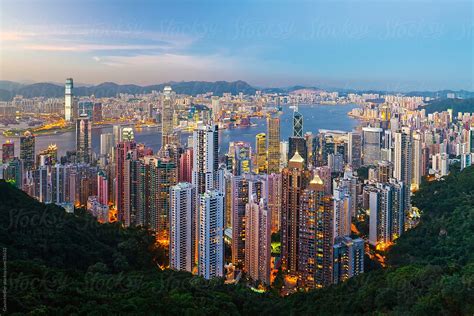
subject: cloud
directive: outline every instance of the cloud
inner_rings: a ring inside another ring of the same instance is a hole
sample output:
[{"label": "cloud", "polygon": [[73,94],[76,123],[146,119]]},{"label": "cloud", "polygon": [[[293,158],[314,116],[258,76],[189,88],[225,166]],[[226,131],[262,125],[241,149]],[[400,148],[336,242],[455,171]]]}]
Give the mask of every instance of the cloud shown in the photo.
[{"label": "cloud", "polygon": [[74,52],[85,52],[96,51],[119,50],[164,50],[168,48],[168,46],[160,45],[124,45],[102,44],[66,44],[56,43],[58,44],[34,45],[26,45],[22,47],[27,50],[59,52],[63,51]]}]

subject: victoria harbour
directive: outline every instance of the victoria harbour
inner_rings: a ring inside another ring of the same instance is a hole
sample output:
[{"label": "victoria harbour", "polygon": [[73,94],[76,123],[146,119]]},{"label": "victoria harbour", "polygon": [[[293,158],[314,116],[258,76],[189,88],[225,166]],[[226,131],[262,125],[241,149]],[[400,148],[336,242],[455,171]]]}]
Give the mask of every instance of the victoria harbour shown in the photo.
[{"label": "victoria harbour", "polygon": [[[315,104],[313,105],[300,105],[299,109],[305,120],[304,131],[316,134],[320,129],[329,130],[335,130],[349,132],[357,126],[357,121],[346,114],[358,106],[355,104],[347,104],[325,105]],[[220,130],[219,135],[219,146],[221,154],[227,151],[230,142],[241,141],[249,142],[253,145],[255,141],[255,135],[266,131],[266,122],[265,118],[251,118],[252,125],[247,127],[240,127]],[[53,143],[58,146],[58,154],[65,155],[67,151],[75,150],[76,137],[74,130],[62,133],[36,136],[36,152],[43,150]],[[135,138],[138,143],[142,143],[151,148],[156,152],[161,148],[161,132],[160,128],[154,127],[135,128]],[[293,109],[287,106],[282,108],[281,118],[281,139],[287,139],[292,133],[292,124]],[[104,133],[112,133],[112,127],[97,127],[92,129],[92,148],[95,153],[99,153],[100,145],[100,135]],[[7,139],[15,142],[20,137],[6,137],[0,134],[0,143],[4,143]],[[183,133],[181,136],[182,141],[186,142],[191,133]],[[15,149],[19,151],[19,146]]]}]

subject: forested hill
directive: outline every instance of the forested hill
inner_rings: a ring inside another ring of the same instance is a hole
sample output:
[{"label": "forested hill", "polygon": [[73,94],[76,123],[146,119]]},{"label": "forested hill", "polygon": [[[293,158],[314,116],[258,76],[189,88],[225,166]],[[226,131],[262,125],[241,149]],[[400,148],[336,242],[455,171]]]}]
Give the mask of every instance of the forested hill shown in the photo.
[{"label": "forested hill", "polygon": [[[153,91],[163,91],[164,87],[168,85],[178,94],[196,95],[211,92],[215,95],[222,96],[223,93],[231,93],[235,96],[241,92],[245,94],[254,94],[256,89],[245,82],[240,80],[231,82],[223,81],[210,82],[200,81],[176,82],[171,82],[146,86],[142,86],[131,84],[118,84],[111,82],[107,82],[96,85],[88,86],[75,86],[73,92],[75,96],[89,96],[93,95],[98,98],[105,97],[115,97],[119,94],[139,94],[150,93]],[[64,86],[50,83],[36,83],[28,85],[24,85],[7,81],[0,81],[0,100],[9,101],[16,95],[21,95],[27,98],[38,97],[64,97]]]},{"label": "forested hill", "polygon": [[162,253],[153,246],[153,237],[149,232],[139,229],[124,229],[115,224],[98,224],[87,213],[67,214],[59,207],[39,203],[4,182],[0,182],[0,245],[7,249],[7,312],[12,313],[43,315],[98,314],[220,314],[272,315],[337,314],[345,315],[364,314],[411,315],[474,315],[474,168],[469,168],[460,173],[456,172],[439,182],[424,183],[412,201],[423,211],[420,225],[402,236],[388,254],[389,268],[369,272],[354,278],[340,285],[307,293],[298,293],[282,299],[273,293],[258,294],[242,285],[232,286],[224,285],[222,280],[207,281],[187,273],[160,270],[156,263],[160,262]]},{"label": "forested hill", "polygon": [[427,113],[442,112],[452,108],[454,116],[459,112],[467,112],[471,113],[474,112],[474,97],[469,99],[446,99],[434,100],[427,104],[425,107]]}]

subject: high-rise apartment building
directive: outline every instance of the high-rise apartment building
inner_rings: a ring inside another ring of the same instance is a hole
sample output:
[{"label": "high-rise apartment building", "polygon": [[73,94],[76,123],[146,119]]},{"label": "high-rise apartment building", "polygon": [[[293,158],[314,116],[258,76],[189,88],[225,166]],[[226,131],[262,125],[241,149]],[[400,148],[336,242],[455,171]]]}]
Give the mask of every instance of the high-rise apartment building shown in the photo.
[{"label": "high-rise apartment building", "polygon": [[245,221],[245,263],[244,267],[251,279],[261,281],[266,284],[270,284],[271,245],[271,215],[267,206],[264,198],[257,200],[257,194],[253,194],[246,206]]},{"label": "high-rise apartment building", "polygon": [[362,144],[362,136],[360,132],[352,132],[348,133],[348,162],[354,170],[357,170],[362,164],[361,154]]},{"label": "high-rise apartment building", "polygon": [[20,159],[22,160],[24,169],[26,171],[30,171],[34,168],[35,164],[35,136],[28,131],[26,131],[23,136],[20,137]]},{"label": "high-rise apartment building", "polygon": [[200,205],[199,207],[198,244],[198,274],[202,276],[206,279],[210,279],[216,277],[222,277],[224,273],[224,242],[223,238],[224,224],[224,193],[211,189],[200,195],[199,201]]},{"label": "high-rise apartment building", "polygon": [[194,239],[196,226],[195,207],[195,189],[191,183],[181,182],[170,188],[170,244],[169,248],[170,258],[170,268],[176,270],[182,270],[192,272],[195,264],[195,249],[196,243]]}]

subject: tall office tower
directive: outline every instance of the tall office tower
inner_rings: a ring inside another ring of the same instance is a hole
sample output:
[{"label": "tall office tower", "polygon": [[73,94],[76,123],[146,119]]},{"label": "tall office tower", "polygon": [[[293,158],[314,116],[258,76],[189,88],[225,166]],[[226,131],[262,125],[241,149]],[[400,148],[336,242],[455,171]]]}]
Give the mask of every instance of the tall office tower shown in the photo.
[{"label": "tall office tower", "polygon": [[109,188],[107,175],[104,170],[99,170],[98,174],[97,175],[97,198],[99,203],[103,205],[108,205],[109,197],[109,193],[108,188]]},{"label": "tall office tower", "polygon": [[308,188],[302,191],[300,209],[296,209],[294,213],[298,213],[299,223],[299,238],[297,254],[298,260],[298,270],[302,287],[307,288],[315,288],[315,278],[316,270],[322,268],[317,266],[316,261],[316,257],[319,252],[317,248],[317,224],[316,219],[319,217],[318,214],[323,205],[322,200],[325,195],[323,182],[319,176],[315,173],[314,177],[309,183]]},{"label": "tall office tower", "polygon": [[260,133],[256,135],[256,169],[257,173],[266,173],[267,171],[267,157],[266,138],[266,134],[264,133]]},{"label": "tall office tower", "polygon": [[221,108],[220,107],[220,101],[218,96],[215,96],[211,97],[211,104],[213,121],[217,123],[219,121]]},{"label": "tall office tower", "polygon": [[390,162],[383,160],[377,162],[377,178],[378,182],[383,183],[388,183],[391,177],[392,178],[393,176],[393,164]]},{"label": "tall office tower", "polygon": [[369,189],[369,207],[370,211],[369,232],[369,242],[371,245],[381,247],[382,249],[388,244],[392,242],[403,233],[405,224],[405,199],[404,195],[406,191],[403,182],[398,182],[394,179],[391,179],[390,183],[386,184],[378,183],[373,187]]},{"label": "tall office tower", "polygon": [[405,202],[404,204],[406,208],[405,211],[407,215],[410,210],[411,206],[410,199],[410,186],[412,179],[413,164],[412,155],[412,138],[410,129],[408,127],[404,127],[395,133],[394,138],[395,153],[394,158],[394,178],[404,183],[405,195],[404,193]]},{"label": "tall office tower", "polygon": [[92,156],[91,149],[91,124],[88,115],[82,112],[76,121],[76,158],[78,163],[91,163]]},{"label": "tall office tower", "polygon": [[215,173],[218,168],[218,129],[216,125],[212,126],[200,125],[193,131],[193,161],[192,182],[195,187],[197,198],[198,198],[200,194],[207,192],[206,191],[214,188],[214,183]]},{"label": "tall office tower", "polygon": [[360,238],[353,239],[348,236],[339,239],[333,248],[333,282],[336,284],[347,280],[352,277],[360,274],[364,272],[364,240]]},{"label": "tall office tower", "polygon": [[166,86],[163,91],[162,108],[161,113],[162,125],[161,129],[162,133],[162,146],[163,146],[169,143],[169,137],[173,134],[174,130],[173,120],[174,110],[174,106],[172,96],[172,90],[170,86]]},{"label": "tall office tower", "polygon": [[383,130],[381,128],[367,127],[362,128],[363,134],[363,140],[362,144],[363,154],[363,165],[372,165],[376,163],[376,161],[380,160],[381,156],[381,148],[382,134]]},{"label": "tall office tower", "polygon": [[179,176],[178,178],[179,182],[192,182],[193,153],[193,149],[191,148],[187,148],[181,155],[179,158]]},{"label": "tall office tower", "polygon": [[121,132],[121,138],[120,136],[121,141],[131,141],[135,139],[134,134],[133,128],[131,127],[124,127],[123,129],[122,127],[120,134]]},{"label": "tall office tower", "polygon": [[233,176],[231,183],[231,197],[232,201],[231,203],[232,225],[232,263],[236,266],[241,266],[244,264],[245,256],[245,242],[246,238],[245,233],[246,232],[245,225],[245,217],[246,207],[252,195],[256,194],[257,199],[259,199],[266,196],[266,182],[264,178],[255,175],[247,174],[239,176]]},{"label": "tall office tower", "polygon": [[7,163],[13,160],[14,158],[14,143],[8,140],[7,139],[6,143],[2,144],[2,161],[3,163]]},{"label": "tall office tower", "polygon": [[282,204],[281,213],[282,263],[282,268],[285,273],[296,274],[298,270],[299,224],[298,211],[300,208],[300,196],[302,192],[307,186],[311,178],[310,172],[304,168],[304,160],[297,151],[289,161],[288,166],[282,170]]},{"label": "tall office tower", "polygon": [[267,119],[267,144],[268,160],[268,174],[275,173],[279,173],[280,169],[280,117],[273,117],[269,116]]},{"label": "tall office tower", "polygon": [[24,171],[30,171],[34,168],[35,164],[35,136],[30,133],[32,132],[26,131],[23,136],[20,137],[20,159],[22,160],[23,164]]},{"label": "tall office tower", "polygon": [[245,269],[252,280],[258,280],[270,286],[271,243],[271,215],[263,197],[259,201],[254,193],[246,206],[245,223],[246,236],[245,241]]},{"label": "tall office tower", "polygon": [[334,202],[333,225],[333,239],[340,237],[349,236],[351,233],[351,221],[352,217],[351,210],[351,196],[349,191],[347,187],[339,187],[334,189]]},{"label": "tall office tower", "polygon": [[181,182],[170,189],[170,239],[169,256],[170,254],[170,268],[176,270],[182,270],[192,272],[195,262],[195,233],[196,226],[195,219],[195,190],[192,184],[187,182]]},{"label": "tall office tower", "polygon": [[353,170],[357,170],[362,164],[361,156],[362,144],[362,138],[361,133],[357,132],[352,132],[348,133],[348,163],[352,166]]},{"label": "tall office tower", "polygon": [[237,176],[244,173],[248,173],[252,171],[252,158],[251,145],[247,142],[240,141],[234,143],[234,151],[233,170],[233,174]]},{"label": "tall office tower", "polygon": [[136,152],[136,143],[133,141],[129,142],[118,142],[115,148],[115,200],[115,205],[117,212],[118,221],[124,222],[125,218],[125,207],[126,209],[125,198],[126,193],[125,190],[125,182],[130,180],[126,178],[125,173],[127,161],[127,157],[129,152]]},{"label": "tall office tower", "polygon": [[296,105],[296,107],[293,114],[293,137],[303,137],[303,115],[298,111],[298,107]]},{"label": "tall office tower", "polygon": [[420,185],[423,174],[422,165],[422,146],[423,144],[421,139],[421,135],[418,133],[414,133],[412,138],[413,142],[412,165],[412,174],[411,185],[414,190],[418,190]]},{"label": "tall office tower", "polygon": [[307,143],[303,137],[290,137],[289,140],[289,148],[288,157],[292,157],[294,156],[297,151],[304,160],[305,167],[307,165],[308,157]]},{"label": "tall office tower", "polygon": [[105,133],[100,135],[100,162],[101,166],[105,166],[111,162],[113,157],[114,147],[113,134],[111,133]]},{"label": "tall office tower", "polygon": [[272,232],[276,233],[276,232],[280,231],[280,224],[282,193],[282,183],[281,174],[272,174],[268,175],[267,179],[268,183],[268,209],[271,215],[271,228]]},{"label": "tall office tower", "polygon": [[114,147],[120,142],[122,141],[121,136],[122,138],[121,131],[121,126],[119,125],[114,125],[113,128],[113,135]]},{"label": "tall office tower", "polygon": [[224,273],[223,269],[224,261],[224,245],[223,241],[224,221],[224,193],[211,189],[200,195],[198,239],[198,274],[206,279],[210,279],[216,277],[222,277]]},{"label": "tall office tower", "polygon": [[71,78],[67,78],[65,84],[65,111],[64,109],[65,116],[65,120],[68,121],[72,121],[75,115],[73,96],[73,79]]}]

